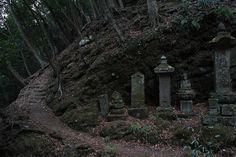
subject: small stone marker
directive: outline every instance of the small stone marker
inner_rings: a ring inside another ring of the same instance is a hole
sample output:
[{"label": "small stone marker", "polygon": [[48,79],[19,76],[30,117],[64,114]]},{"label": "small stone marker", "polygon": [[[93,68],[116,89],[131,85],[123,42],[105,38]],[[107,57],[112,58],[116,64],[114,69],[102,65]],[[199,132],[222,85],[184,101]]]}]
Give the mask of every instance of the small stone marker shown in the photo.
[{"label": "small stone marker", "polygon": [[218,101],[218,99],[217,99],[215,94],[214,93],[210,93],[210,98],[208,99],[209,109],[209,115],[215,116],[220,114],[220,107]]},{"label": "small stone marker", "polygon": [[171,78],[170,74],[174,72],[175,68],[169,65],[168,66],[167,60],[165,56],[162,56],[161,58],[161,62],[159,66],[154,69],[154,71],[159,77],[159,104],[161,108],[171,108]]},{"label": "small stone marker", "polygon": [[107,116],[107,115],[109,112],[109,104],[108,95],[106,94],[102,94],[104,95],[100,95],[99,98],[99,102],[100,106],[101,114],[103,117]]},{"label": "small stone marker", "polygon": [[178,92],[178,95],[180,99],[180,108],[182,112],[187,113],[191,113],[193,109],[193,100],[192,100],[195,96],[195,92],[193,91],[191,87],[191,83],[189,79],[188,81],[187,75],[186,73],[182,76],[184,76],[184,78],[181,82],[180,89]]},{"label": "small stone marker", "polygon": [[147,113],[148,111],[146,107],[145,106],[145,88],[144,84],[145,78],[143,74],[139,72],[137,72],[131,76],[131,107],[128,111],[129,115],[130,115],[137,118],[145,118],[147,117]]},{"label": "small stone marker", "polygon": [[127,116],[126,117],[125,111],[124,104],[121,94],[119,92],[115,91],[115,93],[114,91],[111,98],[110,107],[110,112],[107,117],[107,120],[110,121],[121,120],[125,120]]},{"label": "small stone marker", "polygon": [[215,90],[214,97],[209,99],[209,114],[207,117],[203,118],[203,122],[204,124],[208,124],[221,123],[229,125],[236,126],[236,95],[232,90],[231,80],[230,73],[230,62],[231,48],[235,46],[236,45],[235,41],[236,41],[234,37],[233,36],[232,37],[230,32],[227,32],[225,27],[223,23],[218,24],[218,32],[217,36],[210,41],[210,45],[214,48],[214,58],[215,80]]}]

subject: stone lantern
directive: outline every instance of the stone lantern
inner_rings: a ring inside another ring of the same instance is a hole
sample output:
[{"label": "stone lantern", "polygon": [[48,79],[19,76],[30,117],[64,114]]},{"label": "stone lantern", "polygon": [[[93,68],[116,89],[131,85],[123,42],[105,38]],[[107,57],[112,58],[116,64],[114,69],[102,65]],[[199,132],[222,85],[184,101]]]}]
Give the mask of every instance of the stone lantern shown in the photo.
[{"label": "stone lantern", "polygon": [[173,73],[175,69],[175,68],[169,65],[168,66],[167,60],[168,59],[164,56],[161,57],[160,65],[155,68],[154,71],[159,77],[159,108],[164,109],[172,108],[171,107],[171,73]]},{"label": "stone lantern", "polygon": [[184,76],[183,80],[181,81],[180,88],[177,94],[178,94],[178,96],[180,100],[180,108],[182,112],[187,113],[191,113],[193,109],[193,100],[195,96],[195,92],[194,91],[191,87],[191,83],[187,76],[186,72],[183,76]]},{"label": "stone lantern", "polygon": [[230,66],[231,66],[230,62],[231,48],[235,46],[236,45],[235,40],[235,39],[231,34],[230,32],[227,32],[225,27],[223,23],[220,23],[218,27],[218,33],[216,37],[211,40],[209,44],[213,48],[214,52],[214,62],[215,84],[215,93],[211,94],[211,98],[209,100],[209,105],[210,103],[209,110],[210,108],[209,116],[208,116],[203,119],[203,123],[208,124],[212,124],[216,123],[221,122],[225,124],[236,126],[236,95],[232,90],[231,78],[230,73]]}]

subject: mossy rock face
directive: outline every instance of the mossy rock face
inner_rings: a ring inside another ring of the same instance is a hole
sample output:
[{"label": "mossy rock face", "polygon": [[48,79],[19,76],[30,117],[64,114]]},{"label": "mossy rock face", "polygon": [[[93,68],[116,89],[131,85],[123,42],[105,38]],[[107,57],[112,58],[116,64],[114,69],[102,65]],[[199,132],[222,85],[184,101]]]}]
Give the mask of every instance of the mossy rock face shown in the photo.
[{"label": "mossy rock face", "polygon": [[216,151],[220,149],[222,147],[232,146],[236,144],[236,139],[234,131],[232,127],[222,125],[218,124],[219,125],[211,126],[206,126],[202,128],[201,133],[200,139],[202,143],[208,147],[211,147],[212,150]]},{"label": "mossy rock face", "polygon": [[87,131],[87,128],[90,127],[95,127],[98,123],[98,112],[97,105],[95,104],[90,104],[86,106],[82,108],[82,106],[79,110],[78,108],[67,111],[60,117],[63,122],[64,122],[74,129],[78,130]]},{"label": "mossy rock face", "polygon": [[55,148],[55,146],[52,141],[48,140],[49,139],[45,136],[37,133],[25,132],[26,133],[21,133],[9,144],[8,148],[14,156],[46,156],[44,155],[51,156],[55,156],[54,152]]},{"label": "mossy rock face", "polygon": [[131,133],[130,128],[129,130],[129,125],[124,122],[126,121],[123,121],[119,120],[121,121],[116,121],[110,122],[105,128],[104,127],[100,133],[101,136],[104,137],[109,137],[111,139],[118,139],[122,138]]},{"label": "mossy rock face", "polygon": [[69,111],[75,108],[76,108],[76,104],[69,98],[67,99],[62,103],[59,102],[61,101],[57,99],[53,99],[55,100],[51,103],[51,107],[56,115],[59,116],[63,115],[66,111]]}]

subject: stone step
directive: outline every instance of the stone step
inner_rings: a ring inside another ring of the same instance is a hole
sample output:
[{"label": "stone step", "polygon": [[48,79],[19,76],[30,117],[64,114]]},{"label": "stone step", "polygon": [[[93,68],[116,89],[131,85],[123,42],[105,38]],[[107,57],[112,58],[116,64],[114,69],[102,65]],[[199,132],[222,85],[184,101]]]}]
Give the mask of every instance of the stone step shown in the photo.
[{"label": "stone step", "polygon": [[111,109],[110,113],[113,114],[124,114],[125,113],[125,109],[123,108],[121,109]]},{"label": "stone step", "polygon": [[145,107],[141,108],[132,108],[128,109],[128,114],[133,117],[143,119],[148,117],[148,109]]},{"label": "stone step", "polygon": [[112,104],[110,105],[110,109],[121,109],[125,107],[123,103],[121,104]]},{"label": "stone step", "polygon": [[107,121],[111,121],[120,120],[126,120],[127,116],[124,114],[108,114],[107,119]]}]

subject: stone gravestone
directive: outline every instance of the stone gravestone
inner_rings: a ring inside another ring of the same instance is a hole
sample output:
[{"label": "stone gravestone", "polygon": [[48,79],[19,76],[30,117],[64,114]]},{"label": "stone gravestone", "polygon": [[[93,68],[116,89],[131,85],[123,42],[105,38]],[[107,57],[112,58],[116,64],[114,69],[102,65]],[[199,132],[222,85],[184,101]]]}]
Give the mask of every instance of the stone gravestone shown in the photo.
[{"label": "stone gravestone", "polygon": [[114,91],[111,98],[110,107],[109,105],[110,111],[108,115],[107,118],[108,121],[122,120],[125,120],[127,116],[126,115],[125,111],[125,107],[121,94],[119,92],[115,91],[115,93]]},{"label": "stone gravestone", "polygon": [[181,81],[179,92],[178,90],[178,95],[180,99],[180,108],[182,112],[187,113],[191,113],[193,109],[193,99],[195,96],[195,92],[192,90],[191,85],[190,79],[189,81],[186,73],[182,76],[185,78]]},{"label": "stone gravestone", "polygon": [[236,95],[232,90],[231,82],[230,69],[230,62],[231,48],[235,46],[236,45],[234,36],[233,38],[230,33],[226,31],[226,29],[223,23],[220,23],[218,27],[218,32],[217,36],[210,41],[210,45],[214,48],[214,58],[215,80],[215,92],[211,97],[209,100],[209,114],[207,117],[203,118],[203,122],[204,124],[208,124],[221,123],[229,125],[236,126]]},{"label": "stone gravestone", "polygon": [[220,107],[218,102],[218,98],[217,100],[215,93],[210,93],[210,98],[208,99],[209,109],[209,115],[214,116],[221,114],[220,113]]},{"label": "stone gravestone", "polygon": [[170,109],[171,107],[171,76],[170,74],[174,72],[175,68],[169,65],[168,66],[167,60],[165,56],[162,56],[161,59],[160,65],[154,69],[154,71],[159,77],[159,101],[160,109]]},{"label": "stone gravestone", "polygon": [[109,112],[109,104],[108,95],[106,94],[101,95],[99,97],[99,101],[101,114],[103,117],[107,116],[107,115]]},{"label": "stone gravestone", "polygon": [[129,115],[130,115],[137,118],[146,118],[148,115],[148,111],[146,107],[145,106],[145,86],[144,84],[145,78],[143,74],[139,72],[138,72],[131,76],[131,107],[128,111]]}]

